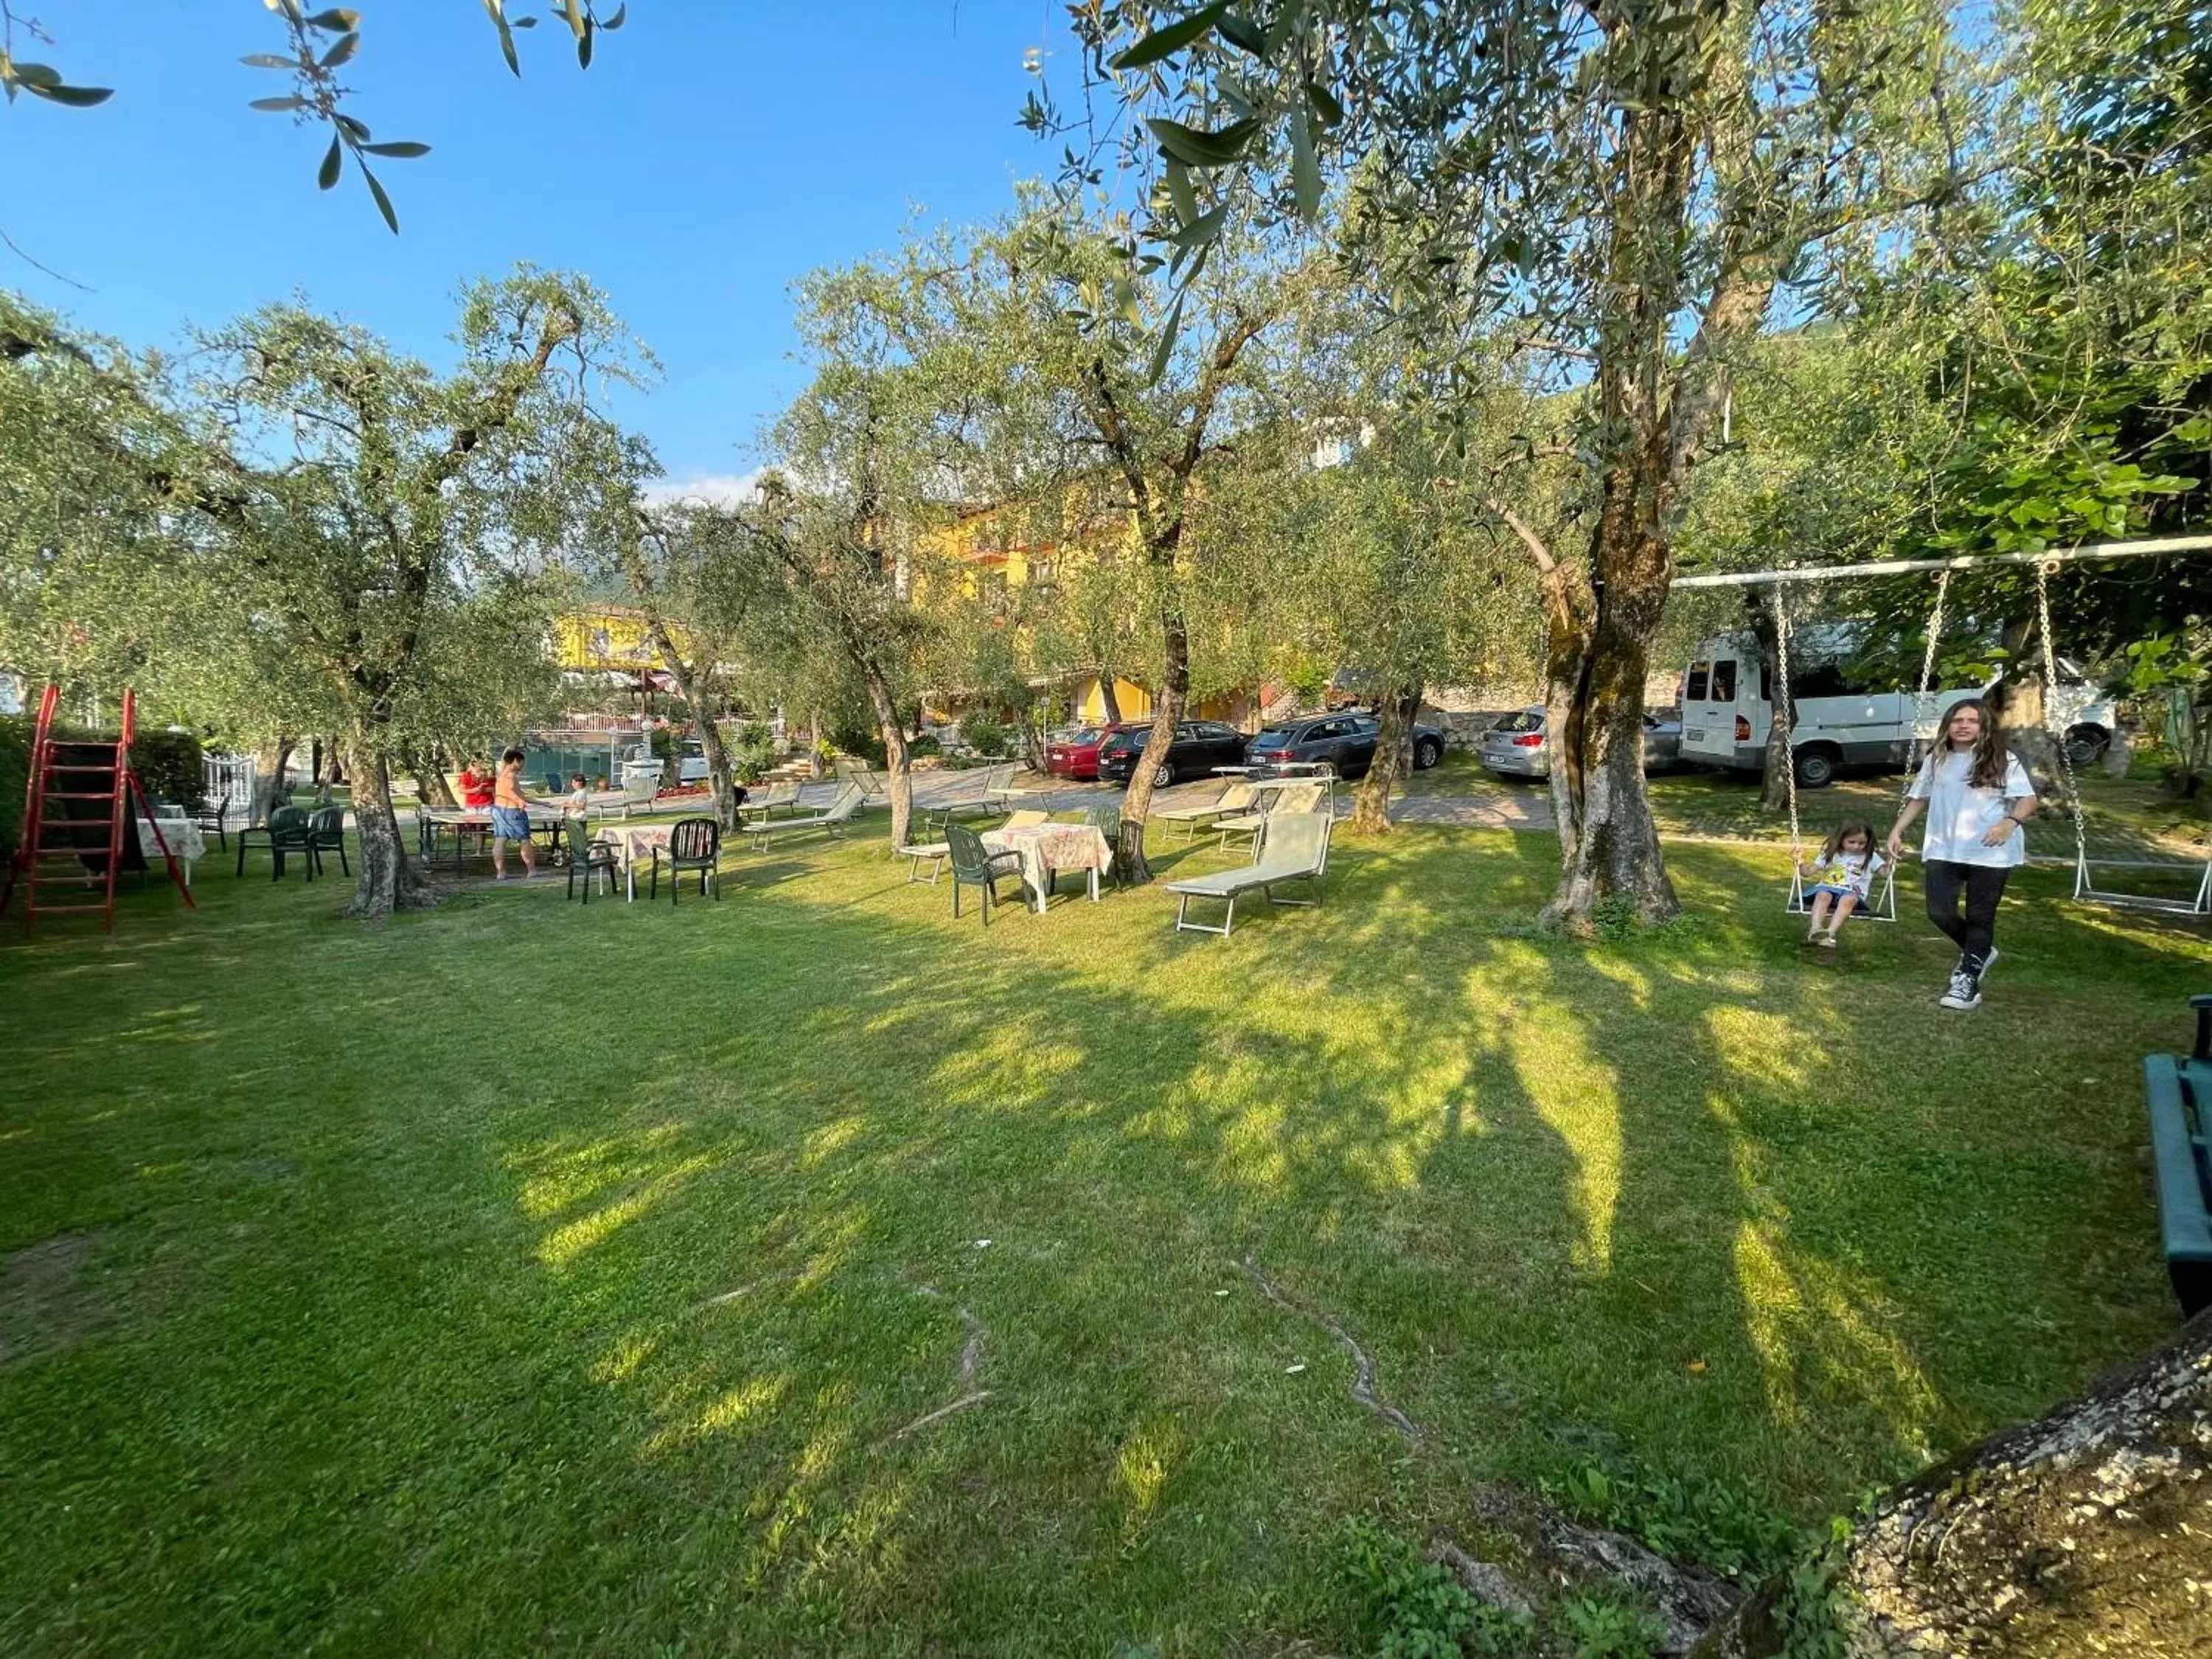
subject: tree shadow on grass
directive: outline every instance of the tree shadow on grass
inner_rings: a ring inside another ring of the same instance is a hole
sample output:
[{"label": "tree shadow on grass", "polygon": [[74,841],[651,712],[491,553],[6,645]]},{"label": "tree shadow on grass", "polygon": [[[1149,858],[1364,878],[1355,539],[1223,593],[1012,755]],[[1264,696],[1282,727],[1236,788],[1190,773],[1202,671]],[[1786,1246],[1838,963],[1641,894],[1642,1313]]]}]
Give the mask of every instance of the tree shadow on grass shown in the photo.
[{"label": "tree shadow on grass", "polygon": [[[2166,997],[2196,966],[2130,925],[2045,901],[2007,910],[2008,961],[1966,1048],[1927,1004],[1937,963],[1911,924],[1852,937],[1846,968],[1806,969],[1759,865],[1730,852],[1678,854],[1675,874],[1705,919],[1654,940],[1584,945],[1528,932],[1556,869],[1546,839],[1416,830],[1336,850],[1322,908],[1255,912],[1229,941],[1174,934],[1169,896],[1141,890],[977,924],[859,848],[833,852],[746,897],[661,917],[509,896],[363,933],[259,898],[191,958],[283,977],[283,996],[211,998],[158,936],[137,942],[149,1022],[198,997],[197,1042],[128,1043],[200,1105],[126,1134],[108,1191],[161,1139],[185,1143],[186,1177],[140,1182],[137,1205],[204,1249],[227,1322],[210,1349],[199,1310],[123,1362],[229,1452],[219,1504],[198,1498],[181,1449],[158,1508],[185,1532],[118,1549],[114,1607],[150,1583],[221,1614],[231,1635],[532,1649],[566,1629],[613,1648],[674,1640],[890,1650],[1108,1647],[1125,1638],[1206,1652],[1325,1627],[1335,1518],[1371,1504],[1451,1523],[1474,1478],[1540,1475],[1596,1443],[1812,1505],[2072,1388],[2159,1317],[2155,1261],[2134,1249],[2133,1053],[2166,1040]],[[1323,1333],[1258,1298],[1228,1265],[1246,1255],[1355,1331],[1422,1436],[1410,1449],[1349,1398],[1350,1366]],[[27,1420],[53,1431],[26,1515],[52,1514],[100,1442],[68,1422],[85,1376],[58,1368]],[[243,1141],[301,1170],[282,1210],[191,1170]],[[2146,985],[2144,1019],[2075,1032],[2064,1021],[2078,974]],[[78,1038],[49,1032],[26,1059],[51,1077]],[[231,1382],[239,1352],[266,1355],[247,1394]],[[41,1131],[90,1147],[104,1131],[40,1121]]]}]

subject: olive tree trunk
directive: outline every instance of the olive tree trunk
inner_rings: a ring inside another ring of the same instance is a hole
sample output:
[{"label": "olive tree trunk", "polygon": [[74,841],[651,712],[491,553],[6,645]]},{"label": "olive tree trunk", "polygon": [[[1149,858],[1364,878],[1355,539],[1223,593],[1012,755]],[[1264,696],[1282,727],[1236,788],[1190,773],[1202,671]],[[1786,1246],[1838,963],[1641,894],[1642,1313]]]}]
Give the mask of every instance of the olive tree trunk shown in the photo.
[{"label": "olive tree trunk", "polygon": [[[1772,716],[1765,741],[1761,775],[1760,811],[1770,813],[1784,811],[1788,805],[1790,769],[1795,765],[1791,736],[1796,718],[1793,696],[1786,696],[1780,668],[1780,650],[1773,611],[1759,589],[1746,589],[1745,605],[1749,627],[1758,645],[1760,664],[1767,665],[1772,696]],[[1742,671],[1749,672],[1753,665],[1746,664]]]},{"label": "olive tree trunk", "polygon": [[1116,676],[1112,667],[1102,667],[1098,675],[1102,707],[1105,722],[1109,724],[1119,724],[1123,718],[1115,686]]},{"label": "olive tree trunk", "polygon": [[257,796],[252,805],[250,823],[265,823],[270,813],[277,807],[289,803],[287,769],[295,745],[294,739],[279,735],[257,753]]},{"label": "olive tree trunk", "polygon": [[908,845],[913,803],[911,753],[898,706],[886,676],[862,653],[855,653],[855,665],[860,668],[884,748],[887,791],[890,810],[890,845],[895,848]]},{"label": "olive tree trunk", "polygon": [[1411,732],[1418,714],[1423,687],[1418,684],[1386,688],[1377,700],[1380,724],[1375,756],[1358,790],[1348,828],[1352,833],[1361,836],[1385,834],[1391,827],[1388,810],[1390,793],[1409,769]]},{"label": "olive tree trunk", "polygon": [[360,868],[354,896],[344,914],[364,919],[380,919],[403,908],[418,908],[431,902],[429,888],[408,858],[391,796],[389,761],[380,730],[369,726],[354,733],[350,749]]},{"label": "olive tree trunk", "polygon": [[[2024,1659],[2133,1659],[2212,1652],[2212,1313],[2203,1314],[2158,1351],[2034,1422],[1996,1434],[1882,1496],[1840,1546],[1836,1563],[1837,1608],[1851,1656],[1960,1655]],[[1763,1659],[1790,1650],[1780,1607],[1787,1585],[1777,1580],[1708,1632],[1693,1651],[1703,1659]]]},{"label": "olive tree trunk", "polygon": [[2046,803],[2070,811],[2072,804],[2066,789],[2067,769],[2060,764],[2057,746],[2064,734],[2050,730],[2047,711],[2049,690],[2039,654],[2030,648],[2037,624],[2024,617],[2007,621],[2002,634],[2009,665],[1998,686],[1996,711],[2007,747],[2017,754],[2029,772],[2037,793]]},{"label": "olive tree trunk", "polygon": [[1133,763],[1122,799],[1117,854],[1125,879],[1133,884],[1148,883],[1152,874],[1145,854],[1146,822],[1153,797],[1155,773],[1165,763],[1188,702],[1190,674],[1188,631],[1179,598],[1164,601],[1163,624],[1165,668],[1146,748]]},{"label": "olive tree trunk", "polygon": [[1635,520],[1625,499],[1632,485],[1613,489],[1595,533],[1590,580],[1574,566],[1561,564],[1547,579],[1549,635],[1546,695],[1551,785],[1562,844],[1562,878],[1543,919],[1550,925],[1586,929],[1601,904],[1626,905],[1640,921],[1665,921],[1678,913],[1679,903],[1665,870],[1643,773],[1644,681],[1667,590],[1670,558],[1666,541]]}]

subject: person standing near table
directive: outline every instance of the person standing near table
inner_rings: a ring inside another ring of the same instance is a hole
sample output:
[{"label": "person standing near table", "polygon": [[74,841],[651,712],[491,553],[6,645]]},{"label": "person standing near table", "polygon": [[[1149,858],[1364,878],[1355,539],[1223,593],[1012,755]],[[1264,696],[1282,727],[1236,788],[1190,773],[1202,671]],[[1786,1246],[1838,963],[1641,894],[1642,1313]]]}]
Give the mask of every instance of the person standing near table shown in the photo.
[{"label": "person standing near table", "polygon": [[2023,826],[2038,807],[2027,769],[2004,745],[1996,712],[1977,697],[1955,703],[1946,718],[1944,741],[1924,761],[1887,841],[1890,861],[1899,859],[1903,835],[1924,809],[1929,818],[1922,850],[1928,915],[1937,927],[1960,945],[1960,956],[1939,1006],[1966,1011],[1979,1005],[1983,977],[1999,956],[1993,939],[1995,917],[2010,872],[2026,861]]},{"label": "person standing near table", "polygon": [[488,809],[494,804],[496,780],[489,762],[480,756],[465,763],[457,780],[461,792],[460,804],[465,809],[480,811]]},{"label": "person standing near table", "polygon": [[535,875],[534,848],[531,839],[529,816],[531,804],[521,790],[521,777],[525,757],[522,750],[511,748],[504,752],[495,781],[491,807],[495,879],[505,880],[504,861],[506,844],[510,841],[519,842],[526,878]]}]

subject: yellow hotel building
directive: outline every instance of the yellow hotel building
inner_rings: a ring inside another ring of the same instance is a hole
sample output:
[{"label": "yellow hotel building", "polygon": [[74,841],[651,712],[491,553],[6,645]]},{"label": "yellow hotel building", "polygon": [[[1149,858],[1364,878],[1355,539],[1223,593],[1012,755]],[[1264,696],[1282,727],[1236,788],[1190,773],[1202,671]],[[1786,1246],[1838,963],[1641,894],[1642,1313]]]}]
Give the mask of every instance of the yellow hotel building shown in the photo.
[{"label": "yellow hotel building", "polygon": [[[1006,533],[999,507],[982,507],[963,512],[950,523],[923,533],[923,549],[934,560],[955,564],[969,574],[970,592],[1011,592],[1034,583],[1051,583],[1067,559],[1088,556],[1080,544],[1025,541]],[[1108,711],[1100,676],[1095,669],[1079,671],[1068,682],[1072,719],[1079,724],[1096,725],[1107,721]],[[1153,709],[1151,690],[1117,674],[1112,684],[1122,720],[1148,720]],[[1236,721],[1242,720],[1255,701],[1248,696],[1195,700],[1188,713],[1194,717]],[[1134,535],[1132,527],[1121,531],[1125,538]]]}]

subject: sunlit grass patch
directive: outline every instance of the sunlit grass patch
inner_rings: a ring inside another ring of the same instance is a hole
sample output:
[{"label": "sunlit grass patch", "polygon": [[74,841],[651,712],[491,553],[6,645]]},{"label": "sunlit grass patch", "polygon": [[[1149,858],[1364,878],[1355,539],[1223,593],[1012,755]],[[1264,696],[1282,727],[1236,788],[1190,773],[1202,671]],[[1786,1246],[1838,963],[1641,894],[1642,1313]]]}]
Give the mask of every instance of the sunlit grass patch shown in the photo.
[{"label": "sunlit grass patch", "polygon": [[[378,929],[333,921],[334,890],[206,876],[197,918],[134,894],[116,938],[0,941],[0,1254],[94,1237],[103,1317],[0,1367],[0,1632],[9,1652],[651,1649],[1225,1652],[1298,1638],[1348,1643],[1357,1613],[1333,1573],[1348,1515],[1455,1527],[1475,1477],[1538,1480],[1613,1458],[1801,1519],[2076,1387],[2171,1323],[2140,1149],[2139,1055],[2176,1042],[2205,959],[2202,933],[2074,905],[2040,872],[2020,883],[1986,1006],[1965,1021],[1933,1006],[1948,957],[1917,923],[1855,927],[1834,963],[1805,958],[1767,848],[1681,848],[1673,862],[1696,925],[1588,944],[1533,932],[1557,848],[1504,832],[1413,830],[1340,846],[1318,909],[1255,909],[1228,941],[1176,934],[1156,890],[965,916],[864,842],[731,860],[721,903],[569,905],[553,886],[473,893]],[[1352,1362],[1321,1326],[1270,1303],[1237,1267],[1248,1259],[1356,1335],[1419,1437],[1410,1444],[1351,1399]]]}]

